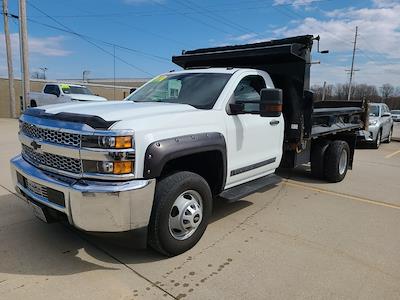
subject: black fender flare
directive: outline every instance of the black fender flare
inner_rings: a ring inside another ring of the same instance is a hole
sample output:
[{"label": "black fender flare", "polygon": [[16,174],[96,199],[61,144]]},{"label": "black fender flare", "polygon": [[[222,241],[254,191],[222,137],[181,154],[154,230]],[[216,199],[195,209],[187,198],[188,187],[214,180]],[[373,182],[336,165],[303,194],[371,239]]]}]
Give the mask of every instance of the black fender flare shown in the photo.
[{"label": "black fender flare", "polygon": [[147,148],[145,153],[144,164],[143,177],[147,179],[152,178],[156,178],[160,176],[166,163],[174,159],[193,154],[211,151],[218,151],[221,153],[223,161],[223,184],[225,184],[227,171],[227,158],[226,143],[223,134],[216,132],[209,132],[203,133],[174,137],[153,142]]}]

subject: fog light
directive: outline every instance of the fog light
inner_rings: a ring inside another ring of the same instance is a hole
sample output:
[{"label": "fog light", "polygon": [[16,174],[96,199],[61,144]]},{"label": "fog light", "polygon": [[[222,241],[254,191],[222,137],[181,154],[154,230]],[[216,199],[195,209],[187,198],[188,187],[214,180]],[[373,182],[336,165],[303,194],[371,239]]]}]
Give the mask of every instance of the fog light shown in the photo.
[{"label": "fog light", "polygon": [[114,162],[113,169],[113,174],[123,174],[132,173],[133,169],[133,165],[131,161],[116,161],[118,162]]},{"label": "fog light", "polygon": [[113,162],[100,162],[99,168],[98,168],[101,173],[113,173],[114,167],[114,166]]}]

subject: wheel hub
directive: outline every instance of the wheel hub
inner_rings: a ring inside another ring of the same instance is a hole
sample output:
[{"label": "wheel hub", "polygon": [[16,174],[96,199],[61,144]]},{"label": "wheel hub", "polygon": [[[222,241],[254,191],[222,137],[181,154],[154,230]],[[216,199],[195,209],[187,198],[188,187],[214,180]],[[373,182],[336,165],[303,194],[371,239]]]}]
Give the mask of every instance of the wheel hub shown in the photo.
[{"label": "wheel hub", "polygon": [[347,166],[348,155],[347,151],[343,150],[340,157],[339,162],[339,174],[342,175],[343,175],[346,170]]},{"label": "wheel hub", "polygon": [[169,219],[169,230],[171,234],[175,239],[180,240],[184,240],[188,238],[196,231],[198,227],[201,223],[203,214],[202,205],[202,199],[199,193],[192,190],[190,190],[185,192],[178,196],[173,205],[170,212]]}]

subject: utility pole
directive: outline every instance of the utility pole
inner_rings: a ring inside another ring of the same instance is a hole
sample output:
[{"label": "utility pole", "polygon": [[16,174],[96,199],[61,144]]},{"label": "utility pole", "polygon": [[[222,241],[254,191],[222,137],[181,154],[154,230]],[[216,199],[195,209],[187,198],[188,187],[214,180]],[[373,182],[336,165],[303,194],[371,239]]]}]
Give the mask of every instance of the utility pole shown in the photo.
[{"label": "utility pole", "polygon": [[91,72],[88,70],[84,70],[82,73],[82,82],[86,82],[85,81],[87,77],[85,76]]},{"label": "utility pole", "polygon": [[114,85],[113,90],[114,93],[112,94],[114,95],[113,100],[116,100],[116,93],[115,86],[116,80],[115,76],[116,78],[115,65],[116,67],[115,60],[115,44],[113,47],[113,87]]},{"label": "utility pole", "polygon": [[324,81],[322,95],[322,101],[325,101],[326,93],[326,81]]},{"label": "utility pole", "polygon": [[28,36],[27,31],[26,8],[26,0],[19,0],[19,37],[20,43],[21,63],[22,73],[23,95],[23,110],[25,110],[27,101],[28,101],[30,89],[30,85],[29,62],[29,57]]},{"label": "utility pole", "polygon": [[348,99],[347,99],[349,102],[351,95],[352,84],[354,69],[354,63],[355,57],[356,47],[358,32],[358,26],[356,26],[355,35],[353,50],[352,57],[352,61],[350,73],[349,85],[348,94]]},{"label": "utility pole", "polygon": [[4,28],[5,38],[6,50],[8,70],[8,79],[9,89],[10,109],[10,113],[12,118],[16,118],[16,103],[15,98],[14,79],[12,59],[12,53],[10,37],[9,29],[8,24],[8,0],[3,0],[3,5],[2,5],[4,20]]},{"label": "utility pole", "polygon": [[43,74],[43,79],[46,80],[46,71],[49,69],[46,67],[41,67],[40,70],[42,70]]}]

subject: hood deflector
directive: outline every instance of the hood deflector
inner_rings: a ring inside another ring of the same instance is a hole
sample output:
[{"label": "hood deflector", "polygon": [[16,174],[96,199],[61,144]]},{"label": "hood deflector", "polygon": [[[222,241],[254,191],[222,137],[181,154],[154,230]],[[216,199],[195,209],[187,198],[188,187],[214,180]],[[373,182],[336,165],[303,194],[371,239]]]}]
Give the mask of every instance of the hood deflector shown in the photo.
[{"label": "hood deflector", "polygon": [[67,113],[65,112],[53,114],[46,113],[45,110],[41,109],[33,108],[25,110],[24,114],[26,115],[38,117],[48,119],[58,120],[77,123],[82,123],[87,125],[95,129],[105,130],[110,128],[114,124],[120,120],[111,121],[107,121],[102,118],[97,116],[91,115],[72,113]]}]

